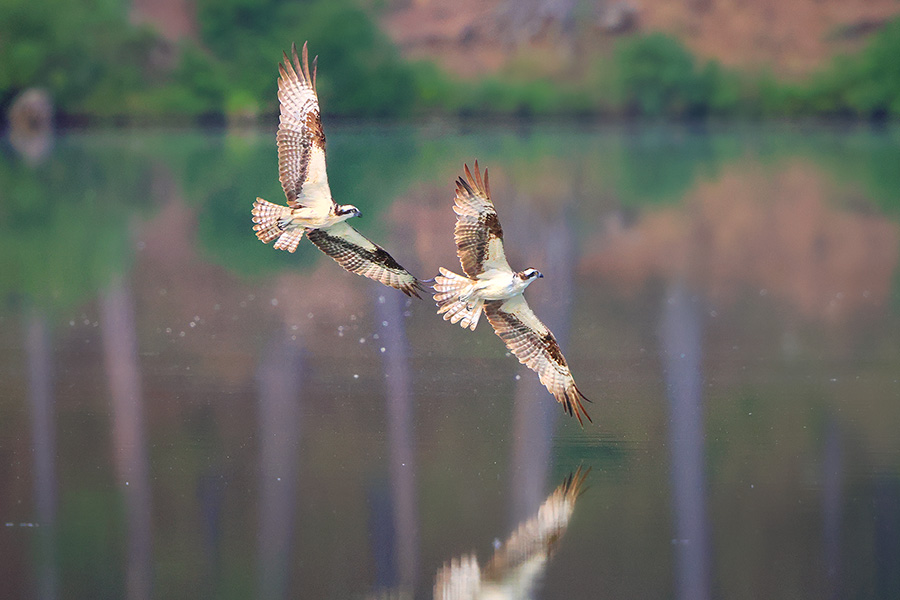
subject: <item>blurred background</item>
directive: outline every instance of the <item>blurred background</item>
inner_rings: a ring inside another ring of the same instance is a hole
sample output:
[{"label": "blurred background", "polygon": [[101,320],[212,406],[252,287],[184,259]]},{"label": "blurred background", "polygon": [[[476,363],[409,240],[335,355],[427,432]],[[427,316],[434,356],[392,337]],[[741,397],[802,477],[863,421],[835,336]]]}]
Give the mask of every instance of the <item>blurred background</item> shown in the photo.
[{"label": "blurred background", "polygon": [[310,41],[311,53],[322,55],[319,93],[325,114],[355,116],[487,115],[650,116],[810,116],[884,118],[900,115],[900,27],[897,0],[756,0],[738,3],[711,0],[461,0],[450,5],[437,0],[65,0],[3,0],[0,7],[0,110],[3,115],[20,92],[33,87],[45,90],[63,122],[220,122],[260,118],[278,111],[275,95],[276,64],[292,42]]},{"label": "blurred background", "polygon": [[[900,597],[900,2],[893,0],[638,0],[283,1],[0,1],[0,598],[472,598],[487,590],[507,598],[799,599]],[[420,301],[346,272],[304,240],[294,255],[261,244],[251,231],[250,208],[256,196],[281,202],[275,143],[277,66],[283,51],[306,40],[319,60],[318,82],[333,196],[362,210],[353,224],[422,280],[458,265],[453,238],[453,180],[476,159],[487,168],[511,266],[539,268],[546,277],[528,288],[527,301],[558,338],[595,422],[581,429],[483,322],[473,333],[441,321],[430,299]]]}]

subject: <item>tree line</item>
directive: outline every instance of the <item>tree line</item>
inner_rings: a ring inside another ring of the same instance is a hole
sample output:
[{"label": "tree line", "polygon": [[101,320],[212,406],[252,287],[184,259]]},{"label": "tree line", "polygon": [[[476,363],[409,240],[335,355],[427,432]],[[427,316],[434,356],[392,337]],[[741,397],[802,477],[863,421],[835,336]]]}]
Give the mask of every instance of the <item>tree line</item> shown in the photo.
[{"label": "tree line", "polygon": [[749,73],[726,68],[714,60],[699,60],[678,39],[659,33],[622,36],[611,56],[596,57],[594,67],[577,80],[549,81],[500,73],[475,81],[459,80],[431,63],[405,61],[359,0],[261,0],[197,0],[198,40],[166,43],[151,29],[130,24],[126,0],[42,0],[0,0],[0,115],[20,91],[35,86],[48,89],[63,121],[184,122],[213,122],[277,112],[275,64],[291,41],[309,40],[313,52],[327,58],[327,67],[319,75],[319,94],[325,113],[354,117],[411,117],[423,115],[582,116],[701,118],[709,116],[742,117],[835,117],[881,119],[900,116],[900,19],[885,24],[859,53],[839,56],[804,81],[783,82],[770,73]]}]

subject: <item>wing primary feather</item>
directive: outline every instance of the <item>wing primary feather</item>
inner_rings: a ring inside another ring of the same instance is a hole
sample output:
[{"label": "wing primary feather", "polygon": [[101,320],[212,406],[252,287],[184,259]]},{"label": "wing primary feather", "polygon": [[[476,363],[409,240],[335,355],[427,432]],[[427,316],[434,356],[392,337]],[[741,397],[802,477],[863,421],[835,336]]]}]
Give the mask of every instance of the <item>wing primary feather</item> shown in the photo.
[{"label": "wing primary feather", "polygon": [[420,292],[426,291],[421,282],[400,265],[391,255],[350,226],[343,222],[326,229],[307,229],[308,238],[321,250],[337,262],[347,271],[364,276],[401,291],[407,295],[421,298]]},{"label": "wing primary feather", "polygon": [[295,44],[292,44],[294,60],[297,62],[298,68],[303,70],[303,74],[306,79],[309,79],[308,74],[308,43],[309,42],[305,41],[302,50],[302,64],[298,59]]},{"label": "wing primary feather", "polygon": [[[457,182],[459,187],[461,187],[464,191],[470,195],[476,195],[473,189],[468,182],[466,182],[461,176]],[[466,167],[467,172],[468,174],[468,167]]]},{"label": "wing primary feather", "polygon": [[[304,42],[302,50],[302,62],[298,61],[298,65],[302,70],[304,79],[311,82],[311,79],[309,75],[308,62],[308,42]],[[294,55],[296,61],[297,59],[297,55],[295,50]]]},{"label": "wing primary feather", "polygon": [[549,330],[533,313],[522,296],[519,295],[504,301],[489,301],[485,303],[485,314],[497,334],[522,364],[539,374],[541,382],[563,407],[568,415],[575,416],[583,428],[583,416],[592,421],[581,402],[584,396],[576,385],[569,368],[555,338]]}]

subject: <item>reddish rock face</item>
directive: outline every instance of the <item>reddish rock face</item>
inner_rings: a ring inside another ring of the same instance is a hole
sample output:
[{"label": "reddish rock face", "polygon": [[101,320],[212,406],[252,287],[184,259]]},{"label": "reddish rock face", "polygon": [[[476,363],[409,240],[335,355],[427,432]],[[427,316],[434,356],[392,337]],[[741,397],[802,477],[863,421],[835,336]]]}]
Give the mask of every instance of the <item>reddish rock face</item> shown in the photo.
[{"label": "reddish rock face", "polygon": [[663,32],[678,38],[703,59],[715,59],[724,65],[749,69],[768,69],[777,75],[797,77],[807,75],[824,65],[831,56],[856,49],[887,20],[900,14],[896,0],[752,0],[732,3],[721,0],[694,0],[687,2],[652,0],[607,2],[592,15],[575,14],[576,2],[563,3],[546,0],[461,0],[450,5],[440,0],[420,0],[398,4],[399,8],[385,12],[381,25],[409,58],[429,58],[461,76],[477,76],[527,64],[530,71],[571,74],[573,68],[584,67],[582,57],[609,54],[616,38],[633,33]]},{"label": "reddish rock face", "polygon": [[132,3],[130,16],[133,23],[150,26],[157,30],[163,37],[170,41],[175,41],[185,38],[196,38],[197,31],[195,2],[188,0],[133,0]]}]

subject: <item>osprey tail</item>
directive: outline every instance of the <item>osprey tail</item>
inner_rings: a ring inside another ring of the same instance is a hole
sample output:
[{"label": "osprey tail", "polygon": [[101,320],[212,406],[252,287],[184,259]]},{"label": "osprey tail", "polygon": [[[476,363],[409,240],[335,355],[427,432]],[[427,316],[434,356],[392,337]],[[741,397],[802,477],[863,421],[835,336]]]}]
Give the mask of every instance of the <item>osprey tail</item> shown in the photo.
[{"label": "osprey tail", "polygon": [[441,275],[436,276],[433,287],[435,291],[434,298],[439,308],[437,314],[443,314],[443,320],[449,320],[454,324],[461,321],[461,327],[475,329],[481,316],[484,302],[481,298],[471,303],[459,297],[466,297],[471,292],[475,282],[441,267],[440,271]]},{"label": "osprey tail", "polygon": [[252,210],[254,224],[253,229],[260,240],[265,243],[277,239],[273,247],[277,249],[283,249],[293,253],[302,237],[304,229],[300,227],[293,229],[288,228],[291,221],[291,208],[271,203],[260,198],[256,198]]}]

